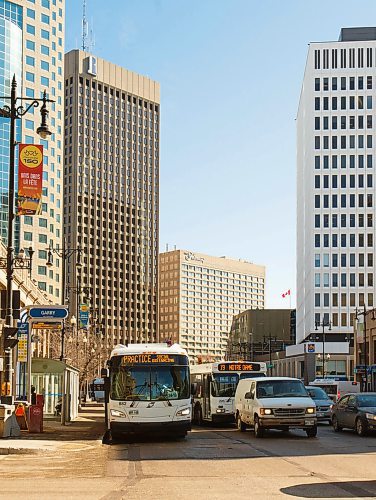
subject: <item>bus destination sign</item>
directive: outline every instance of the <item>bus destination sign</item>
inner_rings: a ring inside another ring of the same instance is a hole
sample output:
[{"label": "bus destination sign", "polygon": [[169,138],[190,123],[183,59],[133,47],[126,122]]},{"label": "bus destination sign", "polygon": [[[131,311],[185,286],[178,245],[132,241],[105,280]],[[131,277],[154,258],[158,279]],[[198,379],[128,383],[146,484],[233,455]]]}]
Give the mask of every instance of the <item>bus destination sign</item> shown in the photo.
[{"label": "bus destination sign", "polygon": [[218,371],[223,372],[221,371],[238,372],[247,372],[260,371],[260,364],[258,363],[240,362],[234,362],[230,363],[219,363],[218,366]]},{"label": "bus destination sign", "polygon": [[137,364],[151,364],[155,363],[162,364],[175,364],[175,357],[168,354],[158,354],[146,353],[137,354],[127,355],[122,356],[122,365]]}]

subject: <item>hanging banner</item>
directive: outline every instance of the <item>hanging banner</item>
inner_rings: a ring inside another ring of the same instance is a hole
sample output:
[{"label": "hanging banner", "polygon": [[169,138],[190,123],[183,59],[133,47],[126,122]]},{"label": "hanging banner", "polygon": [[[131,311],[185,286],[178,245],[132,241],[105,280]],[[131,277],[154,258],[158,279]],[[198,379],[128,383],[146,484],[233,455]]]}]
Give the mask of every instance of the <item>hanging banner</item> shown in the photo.
[{"label": "hanging banner", "polygon": [[89,318],[89,314],[90,310],[89,305],[85,304],[80,304],[79,309],[79,328],[82,329],[86,329],[88,328]]},{"label": "hanging banner", "polygon": [[41,212],[42,182],[43,184],[43,145],[21,144],[19,146],[18,184],[18,215],[39,215]]}]

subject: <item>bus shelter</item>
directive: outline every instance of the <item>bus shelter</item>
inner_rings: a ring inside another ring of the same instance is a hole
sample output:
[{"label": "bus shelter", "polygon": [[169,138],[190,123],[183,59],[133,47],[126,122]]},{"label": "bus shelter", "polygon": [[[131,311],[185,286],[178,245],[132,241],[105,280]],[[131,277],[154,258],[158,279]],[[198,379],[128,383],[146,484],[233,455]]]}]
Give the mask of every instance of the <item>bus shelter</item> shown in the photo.
[{"label": "bus shelter", "polygon": [[31,368],[31,384],[36,388],[36,393],[44,395],[44,414],[47,416],[57,415],[56,407],[61,404],[61,414],[64,418],[64,422],[68,422],[75,419],[78,415],[79,397],[79,370],[61,361],[44,358],[33,358]]}]

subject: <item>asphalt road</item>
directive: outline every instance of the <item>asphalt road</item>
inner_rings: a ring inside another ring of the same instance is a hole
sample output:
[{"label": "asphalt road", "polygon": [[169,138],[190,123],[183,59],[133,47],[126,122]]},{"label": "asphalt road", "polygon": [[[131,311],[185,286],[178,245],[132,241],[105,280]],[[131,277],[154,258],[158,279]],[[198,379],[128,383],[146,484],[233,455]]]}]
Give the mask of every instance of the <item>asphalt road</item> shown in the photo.
[{"label": "asphalt road", "polygon": [[[106,500],[135,499],[188,499],[192,500],[225,499],[312,498],[376,498],[376,435],[360,438],[350,431],[335,433],[328,425],[320,425],[317,439],[308,439],[303,431],[293,431],[286,433],[271,430],[263,439],[256,439],[251,430],[243,434],[231,427],[211,427],[195,428],[185,440],[176,441],[159,438],[136,440],[118,443],[107,446],[99,444],[73,451],[67,450],[55,457],[48,456],[28,457],[4,457],[0,459],[0,498],[89,498]],[[34,478],[25,492],[25,478]]]}]

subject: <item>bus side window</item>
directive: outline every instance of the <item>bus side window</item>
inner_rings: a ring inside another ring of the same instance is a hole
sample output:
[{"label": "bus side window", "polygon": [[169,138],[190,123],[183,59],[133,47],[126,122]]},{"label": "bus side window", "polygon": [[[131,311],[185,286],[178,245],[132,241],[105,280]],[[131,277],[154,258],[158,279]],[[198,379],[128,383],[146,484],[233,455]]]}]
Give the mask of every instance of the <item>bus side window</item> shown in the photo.
[{"label": "bus side window", "polygon": [[202,375],[200,374],[195,374],[194,379],[194,383],[198,384],[197,385],[197,389],[195,397],[199,398],[202,397]]}]

